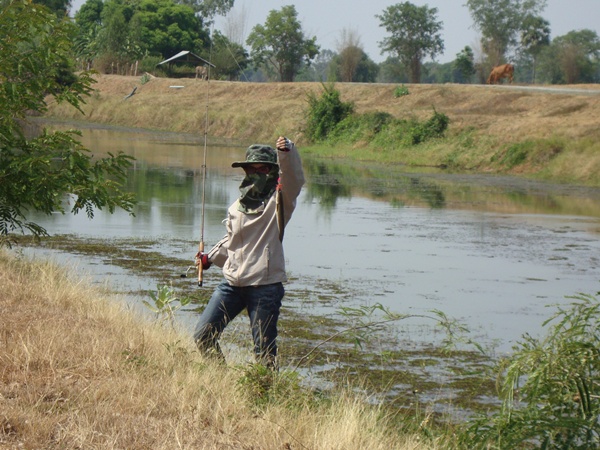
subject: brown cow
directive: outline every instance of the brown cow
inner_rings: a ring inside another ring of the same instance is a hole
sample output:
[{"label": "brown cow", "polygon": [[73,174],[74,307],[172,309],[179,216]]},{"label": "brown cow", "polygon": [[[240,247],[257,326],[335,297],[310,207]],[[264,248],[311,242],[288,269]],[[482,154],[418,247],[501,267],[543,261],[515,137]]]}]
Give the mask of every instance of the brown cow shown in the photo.
[{"label": "brown cow", "polygon": [[200,74],[201,80],[208,80],[208,70],[206,66],[198,66],[195,68],[196,78],[196,80]]},{"label": "brown cow", "polygon": [[509,83],[513,83],[514,70],[514,66],[511,64],[505,64],[493,68],[487,80],[487,84],[496,84],[503,78],[509,78]]}]

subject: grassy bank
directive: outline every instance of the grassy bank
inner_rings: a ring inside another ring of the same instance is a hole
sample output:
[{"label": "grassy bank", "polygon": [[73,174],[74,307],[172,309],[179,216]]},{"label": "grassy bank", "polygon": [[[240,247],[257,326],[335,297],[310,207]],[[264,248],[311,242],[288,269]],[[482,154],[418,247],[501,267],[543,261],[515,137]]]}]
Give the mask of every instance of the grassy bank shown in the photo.
[{"label": "grassy bank", "polygon": [[0,251],[0,311],[2,319],[2,346],[0,352],[0,448],[95,448],[164,449],[183,448],[206,449],[236,448],[277,449],[307,448],[314,449],[423,449],[443,448],[433,440],[426,444],[402,428],[397,418],[376,407],[368,406],[362,399],[344,392],[325,395],[302,389],[293,375],[284,373],[274,377],[253,367],[226,367],[200,358],[186,335],[138,316],[125,308],[109,294],[75,278],[48,262],[34,262]]},{"label": "grassy bank", "polygon": [[[397,85],[341,83],[335,85],[343,101],[355,103],[357,114],[380,111],[402,119],[427,119],[434,110],[449,117],[450,125],[445,138],[410,147],[403,147],[393,140],[374,146],[367,140],[350,145],[310,147],[303,133],[308,94],[323,92],[320,83],[248,83],[155,78],[143,83],[141,77],[98,75],[95,93],[84,107],[85,116],[63,105],[50,104],[49,116],[124,126],[200,134],[205,132],[205,118],[208,111],[208,135],[233,140],[243,145],[260,141],[272,143],[280,133],[291,137],[305,150],[325,157],[417,166],[443,166],[453,170],[516,174],[563,182],[600,186],[600,130],[597,119],[600,115],[600,85],[579,85],[556,88],[521,86],[439,85],[407,85],[408,95],[394,96]],[[137,92],[131,97],[124,99],[135,87]]]}]

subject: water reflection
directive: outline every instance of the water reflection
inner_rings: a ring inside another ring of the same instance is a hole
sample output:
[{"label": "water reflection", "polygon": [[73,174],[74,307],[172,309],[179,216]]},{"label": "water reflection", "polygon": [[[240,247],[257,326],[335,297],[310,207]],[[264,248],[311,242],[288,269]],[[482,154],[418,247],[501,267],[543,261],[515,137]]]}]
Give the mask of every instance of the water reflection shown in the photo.
[{"label": "water reflection", "polygon": [[387,173],[381,168],[365,168],[361,166],[333,163],[320,160],[309,159],[303,164],[311,182],[307,188],[308,201],[317,200],[324,209],[334,209],[339,198],[351,198],[353,191],[362,195],[367,194],[374,199],[385,200],[396,206],[401,206],[409,204],[424,204],[432,208],[445,208],[445,196],[443,190],[436,185],[420,177],[408,176],[398,173]]},{"label": "water reflection", "polygon": [[[304,156],[303,161],[308,180],[286,234],[286,255],[290,277],[286,309],[301,311],[310,304],[311,314],[334,315],[337,308],[350,304],[371,305],[378,302],[400,313],[439,309],[466,322],[469,327],[480,332],[482,339],[500,339],[505,350],[526,331],[535,334],[548,314],[546,304],[566,302],[565,297],[577,292],[594,293],[600,289],[600,190],[545,184],[499,176],[461,175],[432,170],[417,172],[400,167],[325,161]],[[33,217],[54,234],[74,233],[83,236],[114,238],[159,238],[166,254],[194,254],[199,235],[203,188],[201,169],[203,162],[202,143],[198,136],[167,133],[147,133],[108,129],[83,129],[82,143],[99,155],[119,149],[137,158],[127,185],[139,198],[134,217],[122,212],[111,215],[100,213],[90,222],[84,215]],[[231,146],[209,146],[207,158],[205,233],[207,246],[215,243],[224,233],[222,222],[229,204],[237,197],[242,171],[231,168],[231,162],[243,158],[246,144]],[[190,243],[173,245],[171,240]]]}]

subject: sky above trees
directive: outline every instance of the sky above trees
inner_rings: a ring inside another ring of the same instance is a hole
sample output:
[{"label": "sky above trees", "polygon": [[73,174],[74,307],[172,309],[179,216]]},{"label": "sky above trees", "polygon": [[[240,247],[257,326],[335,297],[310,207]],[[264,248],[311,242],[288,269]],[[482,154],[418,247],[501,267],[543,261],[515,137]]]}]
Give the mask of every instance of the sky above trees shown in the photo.
[{"label": "sky above trees", "polygon": [[[387,55],[381,55],[379,44],[386,35],[385,29],[380,26],[380,20],[376,18],[386,7],[403,1],[377,0],[304,0],[295,2],[288,0],[236,0],[234,8],[230,14],[243,29],[242,36],[247,37],[256,24],[264,24],[268,15],[271,10],[279,10],[286,5],[295,4],[299,20],[308,38],[316,35],[318,45],[322,48],[337,51],[344,28],[356,31],[364,50],[374,62],[380,62],[386,59]],[[443,63],[453,61],[458,53],[467,45],[476,50],[479,36],[473,27],[473,21],[463,0],[410,0],[415,5],[438,9],[438,19],[444,24],[441,32],[445,47],[445,52],[436,58],[438,62]],[[600,11],[599,0],[547,0],[547,6],[541,15],[551,24],[551,38],[563,35],[572,30],[590,29],[600,35]],[[218,17],[214,28],[223,30],[227,19]],[[86,0],[73,0],[73,14]]]}]

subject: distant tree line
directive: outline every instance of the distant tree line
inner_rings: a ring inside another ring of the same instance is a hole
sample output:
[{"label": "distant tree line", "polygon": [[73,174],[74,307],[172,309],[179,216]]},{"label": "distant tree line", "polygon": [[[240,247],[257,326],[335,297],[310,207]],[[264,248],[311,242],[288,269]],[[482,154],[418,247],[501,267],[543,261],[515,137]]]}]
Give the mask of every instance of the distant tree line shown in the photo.
[{"label": "distant tree line", "polygon": [[[340,38],[336,49],[321,49],[316,38],[305,35],[294,5],[270,11],[264,23],[255,25],[244,41],[244,17],[232,15],[234,0],[86,0],[74,17],[77,33],[74,43],[74,55],[80,69],[93,68],[104,73],[131,73],[135,63],[136,71],[157,72],[156,64],[182,50],[189,50],[216,65],[212,76],[218,79],[260,81],[320,81],[412,83],[484,83],[492,67],[511,61],[516,67],[515,80],[522,83],[594,83],[600,81],[600,39],[595,31],[586,29],[571,31],[565,35],[552,38],[549,22],[541,17],[547,0],[466,0],[466,6],[480,35],[477,47],[465,46],[450,63],[440,64],[434,60],[445,50],[442,35],[443,23],[438,18],[438,9],[426,6],[417,6],[407,1],[389,6],[375,16],[387,34],[378,45],[387,59],[381,63],[375,63],[364,50],[357,31],[345,29],[340,32]],[[35,0],[60,15],[67,15],[70,9],[70,0]],[[171,66],[164,75],[184,77],[190,68]],[[218,16],[228,16],[226,30],[214,30],[214,19]]]}]

